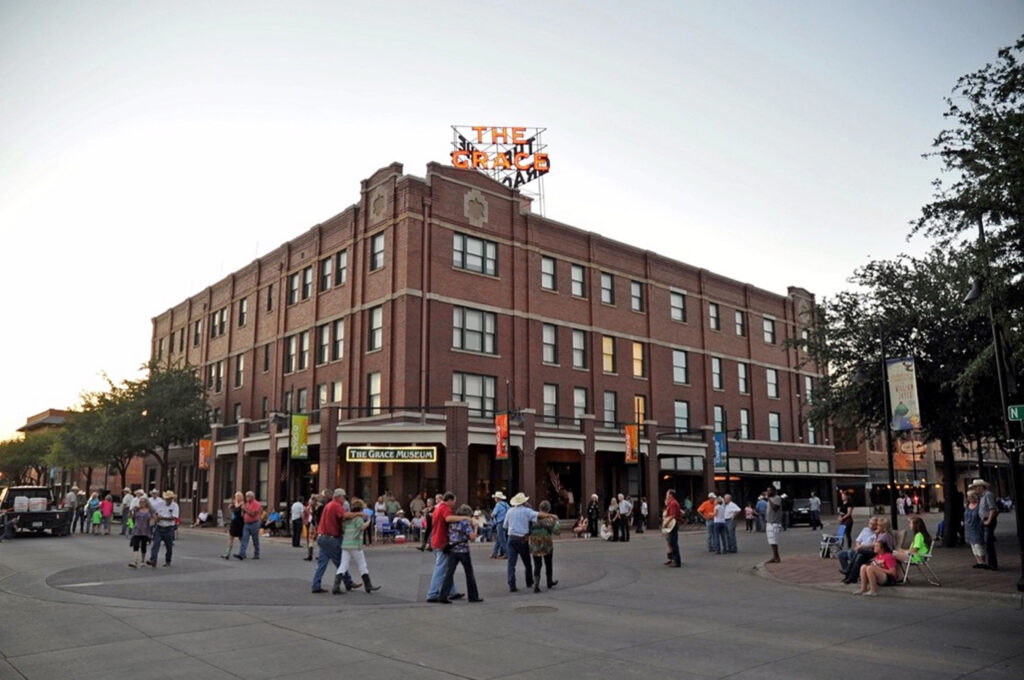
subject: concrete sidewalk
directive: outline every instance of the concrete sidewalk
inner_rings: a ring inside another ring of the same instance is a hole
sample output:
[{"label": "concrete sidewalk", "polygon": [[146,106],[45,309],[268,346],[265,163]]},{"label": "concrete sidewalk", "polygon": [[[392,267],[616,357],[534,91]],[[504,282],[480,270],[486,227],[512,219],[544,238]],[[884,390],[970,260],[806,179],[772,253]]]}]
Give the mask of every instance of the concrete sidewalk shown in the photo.
[{"label": "concrete sidewalk", "polygon": [[[1013,515],[1008,513],[1000,516],[997,531],[997,552],[1000,569],[996,571],[973,568],[974,560],[969,546],[965,545],[946,549],[937,542],[929,564],[942,584],[938,587],[930,585],[920,570],[912,569],[907,584],[886,589],[885,595],[920,598],[943,597],[957,597],[985,601],[997,601],[1024,607],[1024,593],[1017,592],[1017,584],[1021,571],[1020,552]],[[822,559],[816,551],[810,555],[805,547],[798,554],[787,554],[784,547],[783,561],[779,563],[763,563],[757,568],[759,572],[781,582],[838,591],[852,590],[851,586],[842,584],[836,558]],[[928,528],[933,529],[941,518],[937,513],[924,515]],[[790,532],[805,533],[806,528],[791,528]],[[823,531],[831,534],[834,524]],[[813,534],[820,540],[821,530]],[[854,526],[857,531],[862,527]]]}]

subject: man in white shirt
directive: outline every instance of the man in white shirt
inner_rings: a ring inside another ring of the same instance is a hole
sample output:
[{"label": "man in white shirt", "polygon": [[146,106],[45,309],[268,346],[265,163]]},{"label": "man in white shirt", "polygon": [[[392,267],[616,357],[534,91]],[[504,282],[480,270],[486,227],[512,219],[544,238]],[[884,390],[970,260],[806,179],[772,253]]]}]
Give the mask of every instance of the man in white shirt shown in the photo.
[{"label": "man in white shirt", "polygon": [[633,505],[628,496],[619,493],[618,497],[620,524],[620,540],[626,541],[630,541],[629,531],[629,527],[632,517]]},{"label": "man in white shirt", "polygon": [[128,520],[130,516],[130,507],[134,496],[128,487],[123,489],[123,494],[121,502],[121,525],[122,523],[121,535],[123,536],[127,535]]},{"label": "man in white shirt", "polygon": [[169,567],[171,563],[176,526],[180,516],[180,509],[175,500],[177,495],[172,491],[168,490],[163,493],[162,498],[156,498],[151,503],[151,514],[157,518],[157,524],[154,528],[153,535],[153,544],[148,565],[155,568],[162,541],[166,546],[164,567]]},{"label": "man in white shirt", "polygon": [[723,497],[722,512],[724,517],[725,523],[726,538],[725,545],[721,546],[725,552],[733,553],[737,553],[736,526],[735,517],[741,512],[741,508],[734,503],[730,494],[725,494]]},{"label": "man in white shirt", "polygon": [[292,545],[297,548],[301,547],[302,519],[304,508],[303,499],[300,495],[290,507]]},{"label": "man in white shirt", "polygon": [[809,508],[811,516],[810,527],[812,531],[823,527],[820,519],[821,499],[812,491],[810,495],[809,504]]}]

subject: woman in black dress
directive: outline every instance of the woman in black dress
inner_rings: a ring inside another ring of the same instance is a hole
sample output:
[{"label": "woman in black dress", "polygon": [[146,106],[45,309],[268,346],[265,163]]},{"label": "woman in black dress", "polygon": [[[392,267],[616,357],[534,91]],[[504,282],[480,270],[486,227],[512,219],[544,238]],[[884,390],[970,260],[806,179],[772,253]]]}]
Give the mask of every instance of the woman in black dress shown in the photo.
[{"label": "woman in black dress", "polygon": [[227,550],[221,557],[227,561],[231,556],[234,543],[236,538],[240,541],[242,536],[244,526],[244,522],[242,510],[244,503],[244,498],[241,492],[237,491],[234,496],[233,502],[230,509],[229,538]]}]

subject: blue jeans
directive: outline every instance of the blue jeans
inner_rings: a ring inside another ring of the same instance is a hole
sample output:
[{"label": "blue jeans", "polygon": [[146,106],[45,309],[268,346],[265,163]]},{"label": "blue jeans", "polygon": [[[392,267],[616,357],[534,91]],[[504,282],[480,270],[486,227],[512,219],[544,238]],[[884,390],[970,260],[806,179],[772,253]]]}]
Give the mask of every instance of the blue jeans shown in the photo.
[{"label": "blue jeans", "polygon": [[714,552],[715,552],[720,554],[727,551],[727,545],[728,537],[726,524],[723,522],[714,522]]},{"label": "blue jeans", "polygon": [[317,536],[317,543],[320,549],[311,587],[313,591],[320,589],[322,577],[325,572],[329,562],[334,562],[336,568],[340,567],[341,559],[341,539],[335,537],[324,535]]},{"label": "blue jeans", "polygon": [[670,558],[675,566],[681,565],[681,557],[678,540],[678,529],[673,529],[667,536],[667,540],[671,556]]},{"label": "blue jeans", "polygon": [[499,557],[507,555],[507,532],[503,525],[498,525],[496,528],[496,535],[493,548],[492,549],[491,557]]},{"label": "blue jeans", "polygon": [[239,553],[244,558],[246,556],[249,537],[252,536],[254,551],[254,557],[259,559],[260,555],[259,533],[260,531],[260,521],[244,523]]},{"label": "blue jeans", "polygon": [[[449,557],[443,550],[438,549],[434,549],[435,564],[427,595],[427,599],[437,599],[441,597],[441,588],[444,583],[445,576],[447,572]],[[449,598],[457,594],[457,590],[453,584],[450,591],[443,595],[444,598]]]},{"label": "blue jeans", "polygon": [[722,549],[732,553],[737,552],[736,527],[735,519],[726,520],[725,524],[726,528],[726,546]]},{"label": "blue jeans", "polygon": [[515,570],[517,558],[521,558],[523,562],[526,572],[526,588],[532,588],[533,584],[533,577],[529,550],[528,537],[509,536],[508,540],[507,553],[508,560],[507,575],[508,584],[510,589],[516,588],[516,581]]},{"label": "blue jeans", "polygon": [[165,560],[165,564],[171,564],[175,531],[175,526],[158,526],[154,527],[153,536],[153,543],[150,556],[150,562],[155,564],[159,555],[159,550],[162,542],[166,543]]},{"label": "blue jeans", "polygon": [[713,520],[706,520],[707,548],[709,552],[717,552],[717,536]]}]

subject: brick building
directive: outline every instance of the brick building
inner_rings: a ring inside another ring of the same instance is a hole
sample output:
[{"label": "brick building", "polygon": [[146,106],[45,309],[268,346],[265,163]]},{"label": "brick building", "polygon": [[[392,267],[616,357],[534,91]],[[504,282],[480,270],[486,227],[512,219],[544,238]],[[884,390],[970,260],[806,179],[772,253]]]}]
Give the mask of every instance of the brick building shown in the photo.
[{"label": "brick building", "polygon": [[[357,203],[153,319],[152,358],[197,366],[207,383],[214,431],[214,463],[198,477],[202,507],[216,509],[238,489],[251,489],[274,506],[316,489],[340,486],[371,500],[388,488],[403,502],[421,491],[451,490],[474,505],[487,505],[494,489],[523,490],[537,502],[548,497],[563,515],[573,516],[593,493],[646,495],[657,513],[666,487],[691,497],[725,485],[724,471],[714,472],[713,431],[730,430],[730,483],[737,495],[748,497],[777,480],[793,494],[830,496],[833,455],[827,434],[805,421],[802,407],[821,372],[785,343],[813,320],[814,295],[797,287],[780,296],[532,213],[524,196],[477,173],[430,163],[424,178],[404,174],[401,164],[391,164],[363,181]],[[309,412],[309,458],[300,461],[289,456],[288,413]],[[188,498],[197,452],[178,451],[172,470],[175,487]],[[509,460],[496,460],[494,413],[512,411]],[[434,460],[367,462],[396,446],[437,452]],[[640,423],[640,464],[625,463],[623,430],[626,423]]]}]

